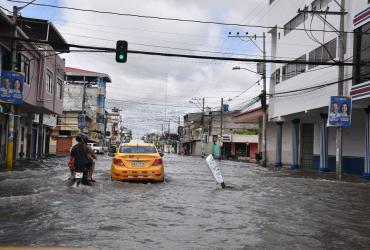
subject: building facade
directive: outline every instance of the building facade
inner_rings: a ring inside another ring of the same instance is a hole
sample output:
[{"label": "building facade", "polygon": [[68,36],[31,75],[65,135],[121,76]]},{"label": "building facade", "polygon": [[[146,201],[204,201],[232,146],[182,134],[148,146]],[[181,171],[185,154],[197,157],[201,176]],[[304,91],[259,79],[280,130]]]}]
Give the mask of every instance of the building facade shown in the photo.
[{"label": "building facade", "polygon": [[[39,158],[45,155],[49,154],[50,148],[48,137],[55,124],[56,115],[62,114],[63,90],[63,84],[65,61],[56,53],[63,52],[68,52],[68,48],[64,39],[59,33],[52,23],[46,20],[22,17],[20,15],[17,19],[16,29],[18,37],[43,40],[57,45],[37,45],[24,41],[17,41],[15,46],[17,59],[15,70],[23,75],[24,81],[21,86],[22,98],[22,103],[18,104],[14,104],[14,140],[13,159],[29,158]],[[9,104],[0,99],[0,163],[4,162],[6,158],[7,152],[9,109]],[[4,39],[0,41],[0,62],[1,70],[3,77],[5,71],[11,71],[12,62],[11,49],[12,45],[11,40]],[[13,21],[4,13],[0,11],[0,31],[2,35],[13,36],[14,34]],[[2,88],[4,85],[2,77]],[[16,88],[14,83],[14,93]]]},{"label": "building facade", "polygon": [[[299,64],[271,64],[271,68],[269,108],[269,123],[267,127],[267,161],[277,167],[288,165],[293,169],[300,167],[326,172],[335,171],[336,151],[336,128],[327,126],[330,96],[338,96],[338,84],[340,67]],[[288,1],[270,1],[266,3],[272,14],[265,20],[269,26],[283,27],[283,29],[274,28],[270,31],[271,43],[271,56],[275,58],[292,58],[293,61],[336,62],[340,59],[340,51],[344,50],[344,62],[368,62],[370,58],[370,35],[365,33],[370,29],[370,10],[369,1],[365,0],[351,1],[315,0],[309,2],[308,6],[301,8],[301,12],[297,12],[297,7]],[[352,98],[353,109],[351,126],[343,128],[343,171],[350,174],[369,175],[369,168],[369,107],[370,103],[369,74],[369,66],[344,66],[343,95]],[[343,17],[345,33],[339,33],[341,14]],[[344,1],[344,13],[342,15],[340,6]],[[285,14],[281,15],[281,9],[285,9]],[[343,43],[339,38],[343,34]]]},{"label": "building facade", "polygon": [[116,146],[120,144],[121,140],[119,131],[120,123],[121,119],[120,110],[116,108],[113,108],[110,113],[106,111],[106,145],[114,145]]},{"label": "building facade", "polygon": [[[62,116],[61,114],[58,118],[58,124],[52,133],[51,144],[55,145],[55,154],[60,155],[68,154],[70,149],[76,142],[74,139],[79,132],[85,132],[90,138],[90,140],[105,146],[106,128],[105,103],[106,89],[106,83],[111,81],[110,77],[107,74],[68,67],[65,67],[65,73],[63,97],[64,97]],[[83,115],[83,122],[79,122],[79,118]]]},{"label": "building facade", "polygon": [[[254,159],[258,146],[257,124],[237,123],[234,120],[234,116],[240,112],[238,111],[229,111],[223,112],[221,125],[221,111],[212,111],[208,112],[190,113],[184,116],[184,125],[179,127],[179,154],[200,156],[203,151],[204,155],[212,154],[217,157],[240,159]],[[245,131],[253,131],[256,133],[249,134]],[[222,128],[222,137],[221,134],[221,126]]]}]

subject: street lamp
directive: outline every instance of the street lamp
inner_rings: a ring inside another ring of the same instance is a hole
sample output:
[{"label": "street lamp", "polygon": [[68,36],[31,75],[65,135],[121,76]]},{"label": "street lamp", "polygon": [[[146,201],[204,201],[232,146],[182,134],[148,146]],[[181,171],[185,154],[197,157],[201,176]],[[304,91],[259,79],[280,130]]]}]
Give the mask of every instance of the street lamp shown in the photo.
[{"label": "street lamp", "polygon": [[251,70],[247,68],[244,68],[239,66],[235,66],[231,69],[234,70],[245,70],[256,74],[261,75],[261,74],[255,71]]}]

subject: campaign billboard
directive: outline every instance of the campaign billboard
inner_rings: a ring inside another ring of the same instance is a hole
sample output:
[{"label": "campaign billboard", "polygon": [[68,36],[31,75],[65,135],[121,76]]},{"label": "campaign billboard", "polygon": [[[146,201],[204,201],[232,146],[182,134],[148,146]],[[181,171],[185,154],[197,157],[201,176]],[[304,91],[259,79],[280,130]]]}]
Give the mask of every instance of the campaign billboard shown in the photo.
[{"label": "campaign billboard", "polygon": [[329,111],[328,120],[327,125],[329,126],[346,127],[351,125],[352,104],[352,100],[350,97],[340,96],[331,96],[330,100]]},{"label": "campaign billboard", "polygon": [[0,72],[0,100],[4,102],[16,104],[22,104],[23,102],[23,91],[24,77],[21,73],[17,72],[3,70],[3,71]]}]

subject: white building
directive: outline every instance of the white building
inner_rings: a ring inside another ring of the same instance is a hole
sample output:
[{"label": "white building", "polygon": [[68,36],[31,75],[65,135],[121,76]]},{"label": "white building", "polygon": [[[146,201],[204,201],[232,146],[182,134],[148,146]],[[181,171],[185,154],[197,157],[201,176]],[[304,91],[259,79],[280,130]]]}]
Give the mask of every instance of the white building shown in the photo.
[{"label": "white building", "polygon": [[[298,64],[271,64],[271,76],[269,93],[273,94],[269,99],[269,122],[267,130],[267,161],[278,167],[282,165],[289,165],[293,168],[301,167],[326,171],[335,171],[335,151],[336,129],[326,127],[328,108],[330,96],[338,96],[338,84],[297,92],[296,90],[338,81],[339,66],[322,66]],[[271,45],[271,58],[328,62],[339,59],[339,34],[333,28],[340,30],[340,14],[332,15],[329,12],[340,12],[340,1],[328,0],[305,0],[306,8],[302,3],[301,10],[310,10],[323,11],[328,10],[329,14],[322,14],[298,13],[297,5],[291,3],[294,1],[270,0],[266,2],[270,14],[266,18],[267,26],[276,27],[270,31]],[[347,173],[370,175],[369,164],[365,164],[369,159],[369,131],[370,89],[369,66],[358,68],[344,66],[344,79],[350,79],[344,82],[344,95],[353,97],[352,125],[343,129],[343,171]],[[344,31],[345,29],[344,58],[346,62],[370,60],[370,34],[360,33],[370,29],[370,6],[368,0],[345,0]]]}]

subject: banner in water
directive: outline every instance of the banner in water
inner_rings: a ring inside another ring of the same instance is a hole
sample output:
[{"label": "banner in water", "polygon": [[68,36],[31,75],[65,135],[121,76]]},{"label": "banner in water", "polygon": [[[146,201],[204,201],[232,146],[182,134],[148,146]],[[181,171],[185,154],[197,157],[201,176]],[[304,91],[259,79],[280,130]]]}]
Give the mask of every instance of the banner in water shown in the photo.
[{"label": "banner in water", "polygon": [[328,120],[327,125],[329,126],[346,127],[351,125],[352,102],[351,98],[343,96],[331,96],[329,110]]},{"label": "banner in water", "polygon": [[0,80],[1,78],[0,87],[0,100],[9,103],[18,104],[22,104],[23,102],[23,89],[24,77],[21,73],[17,72],[7,71],[3,70],[0,74]]}]

